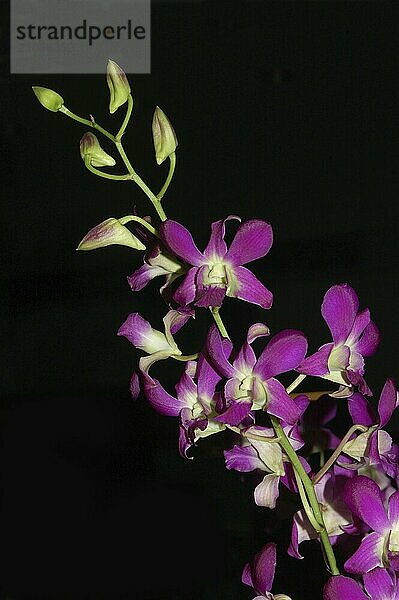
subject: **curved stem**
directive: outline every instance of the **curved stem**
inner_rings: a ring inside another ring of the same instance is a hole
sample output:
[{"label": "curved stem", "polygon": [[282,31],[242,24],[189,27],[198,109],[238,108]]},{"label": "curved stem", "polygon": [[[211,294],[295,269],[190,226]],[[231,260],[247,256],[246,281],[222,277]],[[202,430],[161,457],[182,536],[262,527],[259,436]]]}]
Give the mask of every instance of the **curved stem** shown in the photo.
[{"label": "curved stem", "polygon": [[100,132],[109,139],[115,143],[115,137],[109,132],[93,121],[95,120],[90,120],[80,117],[72,112],[66,106],[62,106],[59,111],[69,117],[78,122],[86,125]]},{"label": "curved stem", "polygon": [[169,170],[167,178],[163,186],[157,196],[158,201],[161,201],[169,186],[173,177],[174,172],[176,164],[176,157],[175,153],[172,153],[169,157],[170,164],[169,165]]},{"label": "curved stem", "polygon": [[132,113],[133,103],[133,99],[130,93],[127,100],[127,109],[125,117],[123,122],[118,132],[115,137],[115,141],[120,141],[125,131],[130,119]]},{"label": "curved stem", "polygon": [[336,562],[335,556],[330,542],[321,511],[312,483],[283,429],[278,419],[272,415],[270,415],[273,427],[277,436],[280,437],[280,444],[290,460],[293,467],[298,474],[303,484],[315,519],[322,529],[319,534],[324,550],[326,559],[328,563],[330,571],[333,575],[338,575],[339,571]]},{"label": "curved stem", "polygon": [[157,237],[160,237],[158,231],[149,223],[140,217],[133,215],[128,215],[119,219],[118,219],[123,225],[129,222],[134,221],[139,223],[145,227],[150,232]]},{"label": "curved stem", "polygon": [[131,176],[132,180],[140,187],[151,201],[154,207],[158,214],[159,218],[163,221],[167,219],[166,215],[158,199],[148,187],[136,172],[130,162],[122,145],[121,141],[115,141],[115,144],[120,155]]},{"label": "curved stem", "polygon": [[84,163],[87,169],[94,174],[100,177],[116,181],[124,181],[131,180],[132,178],[130,174],[122,175],[114,175],[109,173],[103,172],[92,166],[90,162],[90,158],[89,156],[85,159]]},{"label": "curved stem", "polygon": [[222,336],[222,337],[230,339],[219,312],[219,307],[210,307],[210,310],[217,326],[219,331]]}]

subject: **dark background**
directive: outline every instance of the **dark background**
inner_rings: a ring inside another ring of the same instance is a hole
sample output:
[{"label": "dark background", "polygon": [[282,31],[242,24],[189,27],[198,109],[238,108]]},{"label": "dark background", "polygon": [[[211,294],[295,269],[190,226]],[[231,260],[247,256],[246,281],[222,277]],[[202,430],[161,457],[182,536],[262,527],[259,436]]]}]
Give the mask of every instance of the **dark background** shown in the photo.
[{"label": "dark background", "polygon": [[[140,355],[115,332],[130,312],[139,311],[158,328],[164,311],[156,280],[139,295],[132,295],[125,278],[140,265],[140,254],[118,246],[89,253],[75,253],[76,244],[92,226],[111,216],[129,214],[135,204],[140,214],[152,214],[143,192],[128,184],[99,180],[85,170],[77,148],[85,127],[42,109],[30,91],[33,84],[58,90],[69,108],[85,116],[92,112],[105,127],[118,128],[123,108],[111,117],[108,113],[108,90],[104,76],[9,75],[7,5],[1,4],[2,71],[0,101],[4,151],[0,165],[2,181],[1,291],[2,355],[2,467],[4,506],[0,537],[2,553],[2,598],[10,600],[80,598],[199,599],[252,598],[251,591],[240,583],[242,565],[268,540],[279,542],[279,566],[273,590],[298,599],[319,597],[325,576],[317,542],[302,545],[307,560],[300,562],[285,556],[293,505],[283,496],[278,513],[255,507],[252,497],[255,480],[225,470],[221,450],[232,442],[224,435],[200,442],[191,463],[178,457],[176,420],[157,415],[142,399],[132,404],[128,389],[130,375]],[[275,242],[270,254],[252,267],[275,295],[274,307],[266,313],[257,307],[228,299],[223,309],[224,319],[236,342],[241,342],[249,324],[263,319],[275,333],[282,328],[299,328],[307,334],[312,351],[329,339],[319,312],[323,294],[333,283],[348,282],[357,290],[362,307],[369,306],[382,334],[380,350],[368,363],[367,379],[377,396],[387,376],[399,377],[396,350],[398,329],[397,120],[398,10],[395,2],[152,1],[152,74],[129,76],[135,100],[134,118],[125,138],[125,147],[139,173],[154,190],[161,186],[168,167],[154,164],[151,132],[152,112],[158,103],[169,116],[179,137],[176,175],[164,202],[166,213],[190,228],[201,249],[208,239],[209,223],[228,214],[267,219],[274,226]],[[202,313],[178,338],[187,353],[195,351],[209,324]],[[154,368],[171,391],[180,368],[166,364]]]}]

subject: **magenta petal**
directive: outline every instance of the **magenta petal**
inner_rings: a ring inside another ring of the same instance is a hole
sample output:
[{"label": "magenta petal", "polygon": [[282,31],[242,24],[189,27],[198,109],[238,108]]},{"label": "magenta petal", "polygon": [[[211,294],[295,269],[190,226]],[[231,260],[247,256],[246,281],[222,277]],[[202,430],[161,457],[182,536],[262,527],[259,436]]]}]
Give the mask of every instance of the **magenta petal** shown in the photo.
[{"label": "magenta petal", "polygon": [[384,537],[380,534],[376,532],[372,532],[364,537],[359,547],[356,551],[344,564],[345,570],[350,573],[359,574],[365,573],[379,566],[383,566],[382,558],[384,543]]},{"label": "magenta petal", "polygon": [[169,310],[163,319],[165,330],[170,332],[173,335],[179,331],[188,321],[191,318],[195,318],[195,311],[187,307],[180,307],[182,308]]},{"label": "magenta petal", "polygon": [[374,354],[378,347],[380,339],[380,335],[379,331],[377,327],[372,320],[367,326],[359,340],[355,345],[355,349],[361,354],[366,357],[372,356]]},{"label": "magenta petal", "polygon": [[214,307],[220,307],[222,304],[226,294],[226,288],[218,286],[211,285],[199,287],[197,283],[197,295],[195,303],[196,306],[205,308]]},{"label": "magenta petal", "polygon": [[283,385],[277,379],[271,379],[264,383],[267,394],[267,398],[266,411],[271,414],[279,418],[284,422],[293,425],[297,422],[300,417],[301,413],[300,409],[286,391]]},{"label": "magenta petal", "polygon": [[305,337],[301,332],[294,330],[284,330],[275,335],[270,341],[260,356],[254,369],[255,372],[265,381],[272,377],[279,374],[296,368],[304,359],[307,349],[307,341]]},{"label": "magenta petal", "polygon": [[162,386],[158,380],[154,379],[142,370],[142,374],[144,382],[144,390],[146,397],[153,408],[161,414],[168,416],[178,416],[180,412],[185,406],[184,402],[170,395]]},{"label": "magenta petal", "polygon": [[231,215],[226,218],[212,223],[211,230],[211,235],[207,246],[204,252],[205,257],[211,260],[215,259],[216,257],[220,258],[224,257],[227,251],[227,247],[224,240],[225,232],[225,223],[229,220],[236,220],[241,221],[240,217],[233,215]]},{"label": "magenta petal", "polygon": [[321,376],[326,375],[329,371],[328,360],[334,345],[333,343],[329,343],[324,345],[315,353],[304,359],[299,365],[296,369],[299,373],[315,376]]},{"label": "magenta petal", "polygon": [[235,445],[232,449],[224,451],[224,453],[226,468],[230,470],[233,469],[242,472],[249,472],[256,469],[265,470],[265,465],[261,460],[256,450],[251,446],[239,446]]},{"label": "magenta petal", "polygon": [[350,333],[347,342],[349,346],[358,341],[361,335],[369,324],[370,322],[370,312],[367,308],[362,311],[358,312],[356,316]]},{"label": "magenta petal", "polygon": [[193,302],[195,298],[196,294],[196,284],[195,282],[198,269],[197,267],[192,267],[187,273],[179,286],[173,294],[173,298],[179,306],[185,306]]},{"label": "magenta petal", "polygon": [[205,400],[211,400],[214,394],[217,383],[220,381],[221,377],[214,369],[203,354],[200,354],[198,360],[196,374],[198,394],[199,398]]},{"label": "magenta petal", "polygon": [[389,519],[393,527],[398,525],[396,525],[399,521],[399,491],[395,491],[389,498],[388,505],[388,513]]},{"label": "magenta petal", "polygon": [[260,306],[265,309],[269,309],[271,307],[273,300],[273,295],[253,274],[250,270],[242,266],[234,267],[233,275],[236,281],[236,286],[233,286],[234,290],[233,293],[228,292],[228,295]]},{"label": "magenta petal", "polygon": [[378,411],[380,419],[380,427],[384,427],[388,423],[397,404],[397,393],[395,385],[392,379],[388,378],[384,385],[380,398],[378,405]]},{"label": "magenta petal", "polygon": [[240,225],[226,255],[226,260],[233,266],[242,265],[262,257],[266,255],[272,246],[273,240],[273,232],[270,224],[261,220],[250,220]]},{"label": "magenta petal", "polygon": [[352,418],[353,423],[363,425],[368,427],[376,423],[376,419],[373,408],[364,396],[356,391],[348,400],[348,406],[349,412]]},{"label": "magenta petal", "polygon": [[274,578],[276,563],[276,544],[272,543],[267,543],[262,549],[253,559],[250,564],[251,570],[251,576],[253,584],[253,588],[258,595],[266,595],[272,588]]},{"label": "magenta petal", "polygon": [[190,232],[182,225],[175,221],[169,219],[161,223],[159,230],[162,238],[170,250],[179,257],[189,264],[196,266],[200,266],[206,262],[203,254],[199,251],[194,242]]},{"label": "magenta petal", "polygon": [[389,599],[393,600],[397,597],[394,595],[395,589],[394,583],[390,575],[386,569],[378,567],[363,575],[364,586],[371,599]]},{"label": "magenta petal", "polygon": [[344,501],[353,514],[361,519],[375,531],[383,534],[389,527],[389,522],[384,508],[382,494],[377,484],[371,479],[365,476],[360,475],[347,481],[343,494]]},{"label": "magenta petal", "polygon": [[133,399],[133,401],[137,399],[140,393],[140,382],[138,374],[134,371],[133,373],[130,380],[130,392]]},{"label": "magenta petal", "polygon": [[358,310],[359,302],[356,294],[352,288],[347,284],[340,284],[332,287],[327,291],[324,297],[321,309],[322,315],[326,322],[331,332],[334,341],[336,345],[342,344],[348,337],[354,323]]},{"label": "magenta petal", "polygon": [[217,328],[213,323],[209,330],[207,338],[207,351],[212,364],[219,373],[225,377],[234,377],[237,373],[235,368],[231,365],[226,356],[225,351],[225,345]]},{"label": "magenta petal", "polygon": [[243,420],[250,413],[252,406],[252,401],[232,401],[230,405],[225,412],[218,416],[214,418],[215,421],[227,424],[233,426],[238,426]]},{"label": "magenta petal", "polygon": [[160,275],[166,275],[165,270],[161,267],[144,264],[131,275],[127,277],[128,282],[133,292],[134,291],[139,291],[145,287],[149,281],[156,277]]},{"label": "magenta petal", "polygon": [[340,575],[331,577],[330,578],[325,585],[323,591],[323,600],[341,600],[345,599],[350,600],[368,600],[368,598],[362,590],[357,582],[345,576]]},{"label": "magenta petal", "polygon": [[233,362],[233,366],[239,371],[243,373],[247,371],[252,369],[256,363],[256,356],[252,348],[248,343],[244,343],[239,352],[237,356]]},{"label": "magenta petal", "polygon": [[242,583],[251,587],[253,587],[250,564],[248,562],[244,567],[241,578]]}]

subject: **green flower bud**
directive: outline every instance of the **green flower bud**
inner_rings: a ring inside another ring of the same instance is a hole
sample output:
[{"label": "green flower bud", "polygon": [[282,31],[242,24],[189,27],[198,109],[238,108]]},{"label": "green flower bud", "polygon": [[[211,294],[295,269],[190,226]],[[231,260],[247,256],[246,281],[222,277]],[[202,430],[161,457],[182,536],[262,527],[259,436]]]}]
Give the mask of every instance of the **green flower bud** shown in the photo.
[{"label": "green flower bud", "polygon": [[32,86],[33,91],[38,99],[42,106],[49,110],[53,112],[58,112],[63,105],[64,101],[62,97],[56,92],[50,89],[38,86]]},{"label": "green flower bud", "polygon": [[167,157],[174,153],[178,144],[177,138],[173,128],[169,120],[163,111],[157,106],[154,112],[152,124],[152,131],[157,164],[161,164]]},{"label": "green flower bud", "polygon": [[99,142],[97,138],[94,134],[90,132],[86,132],[82,138],[80,142],[80,153],[83,160],[90,159],[90,164],[94,167],[113,166],[116,164],[114,158],[105,152],[101,147]]},{"label": "green flower bud", "polygon": [[126,227],[116,218],[109,218],[89,231],[79,244],[76,250],[91,250],[111,245],[121,245],[130,247],[139,250],[146,250],[144,244],[130,232],[130,230]]},{"label": "green flower bud", "polygon": [[110,92],[110,100],[109,109],[111,114],[113,113],[126,102],[130,94],[131,90],[130,86],[125,73],[118,64],[111,60],[109,60],[107,66],[107,81]]}]

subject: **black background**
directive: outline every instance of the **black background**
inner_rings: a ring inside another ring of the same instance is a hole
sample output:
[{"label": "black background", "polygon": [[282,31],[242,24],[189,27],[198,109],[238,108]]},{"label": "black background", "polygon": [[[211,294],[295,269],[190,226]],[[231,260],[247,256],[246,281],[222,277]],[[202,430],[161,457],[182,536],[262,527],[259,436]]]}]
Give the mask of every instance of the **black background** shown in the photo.
[{"label": "black background", "polygon": [[[269,539],[279,542],[279,565],[273,590],[300,599],[319,597],[325,576],[317,542],[303,544],[304,562],[285,557],[291,516],[297,506],[284,496],[276,513],[253,505],[254,479],[225,470],[221,450],[232,442],[223,435],[200,443],[190,463],[177,456],[177,422],[155,413],[142,399],[132,404],[127,388],[139,355],[115,332],[130,312],[139,311],[159,329],[164,310],[155,281],[139,295],[132,295],[125,278],[140,265],[140,254],[118,246],[89,253],[75,253],[76,244],[91,227],[109,217],[129,214],[135,204],[140,214],[151,214],[151,207],[140,190],[128,184],[102,181],[85,171],[77,147],[85,128],[59,115],[44,111],[31,93],[32,84],[57,89],[70,109],[83,115],[93,114],[106,127],[117,128],[121,114],[109,115],[105,75],[9,75],[7,5],[2,2],[1,37],[3,42],[0,121],[3,134],[1,224],[2,411],[4,505],[1,535],[3,599],[94,598],[187,599],[252,598],[251,591],[239,581],[243,564]],[[263,319],[273,331],[296,327],[308,334],[311,351],[329,339],[319,311],[323,294],[333,283],[349,282],[359,294],[361,306],[368,306],[383,335],[379,351],[368,363],[368,380],[377,397],[387,375],[399,378],[396,350],[398,327],[397,61],[398,19],[397,2],[354,2],[152,1],[152,75],[129,75],[135,101],[134,117],[125,138],[125,148],[139,172],[153,190],[161,187],[167,167],[154,164],[151,132],[152,111],[158,103],[169,116],[179,137],[176,175],[164,202],[167,215],[189,226],[201,249],[207,241],[210,222],[229,214],[266,219],[272,223],[276,241],[268,256],[253,265],[253,270],[275,294],[274,306],[269,312],[229,299],[223,309],[224,320],[237,343],[242,341],[249,324]],[[201,314],[178,337],[186,353],[195,351],[210,322]],[[154,368],[172,392],[180,367],[166,364]]]}]

